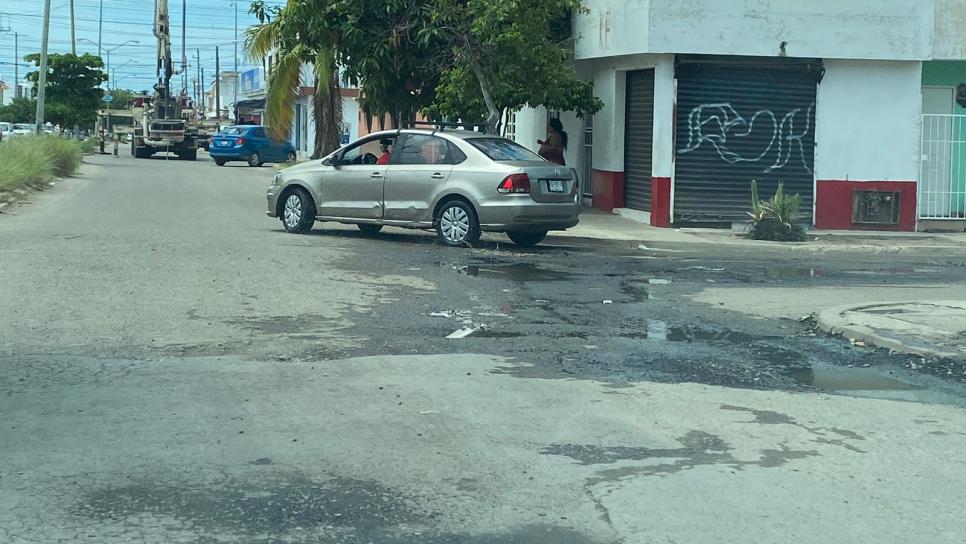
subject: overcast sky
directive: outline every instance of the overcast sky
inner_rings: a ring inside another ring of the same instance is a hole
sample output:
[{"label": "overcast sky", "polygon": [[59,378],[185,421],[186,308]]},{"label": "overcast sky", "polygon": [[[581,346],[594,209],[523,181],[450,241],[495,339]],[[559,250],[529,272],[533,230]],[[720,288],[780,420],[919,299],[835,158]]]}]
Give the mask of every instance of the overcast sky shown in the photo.
[{"label": "overcast sky", "polygon": [[[97,53],[99,8],[103,2],[102,49],[107,50],[130,40],[137,40],[141,43],[124,45],[111,52],[111,67],[115,69],[118,87],[139,90],[149,89],[155,80],[156,47],[152,30],[154,0],[74,0],[78,53]],[[235,2],[231,0],[187,0],[187,41],[189,57],[189,90],[197,74],[196,53],[200,50],[200,66],[204,68],[206,82],[210,82],[215,70],[215,45],[220,46],[221,70],[232,70],[234,66]],[[40,50],[44,0],[0,0],[0,79],[10,82],[14,77],[14,32],[19,33],[20,78],[27,72],[21,57]],[[50,52],[70,52],[70,0],[51,0]],[[174,46],[173,55],[180,60],[182,0],[169,0],[169,6]],[[258,22],[248,12],[249,0],[239,0],[238,5],[238,37],[243,41],[245,28]],[[241,42],[238,47],[239,70],[252,67]],[[283,0],[271,0],[269,4],[283,4]]]}]

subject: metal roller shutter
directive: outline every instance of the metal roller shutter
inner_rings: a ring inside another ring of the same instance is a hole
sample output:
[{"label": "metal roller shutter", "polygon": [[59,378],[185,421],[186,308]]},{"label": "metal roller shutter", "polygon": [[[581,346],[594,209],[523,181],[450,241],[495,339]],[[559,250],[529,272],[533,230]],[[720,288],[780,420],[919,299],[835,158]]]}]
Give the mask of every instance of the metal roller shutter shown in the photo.
[{"label": "metal roller shutter", "polygon": [[800,59],[736,59],[730,60],[685,59],[676,66],[678,79],[674,205],[675,221],[747,221],[750,204],[750,183],[757,178],[762,199],[770,197],[781,180],[787,193],[802,195],[802,214],[810,215],[813,197],[815,130],[815,107],[817,84],[823,73],[820,61]]},{"label": "metal roller shutter", "polygon": [[625,181],[625,204],[628,208],[646,211],[651,211],[652,147],[654,99],[654,69],[627,72],[626,81],[625,153],[624,159]]}]

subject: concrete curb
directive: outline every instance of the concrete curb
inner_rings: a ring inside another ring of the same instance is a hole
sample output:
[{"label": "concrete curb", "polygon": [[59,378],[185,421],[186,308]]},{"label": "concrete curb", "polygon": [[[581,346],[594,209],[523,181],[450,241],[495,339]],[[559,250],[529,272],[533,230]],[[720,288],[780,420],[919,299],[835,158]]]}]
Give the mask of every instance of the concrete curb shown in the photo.
[{"label": "concrete curb", "polygon": [[[0,214],[8,213],[5,210],[15,204],[26,196],[33,193],[42,192],[40,189],[15,189],[12,195],[9,196],[7,201],[0,203]],[[47,184],[51,189],[55,187],[64,178],[59,178]]]},{"label": "concrete curb", "polygon": [[[908,300],[898,302],[878,302],[861,305],[847,305],[834,307],[823,310],[816,317],[816,321],[819,328],[826,332],[863,342],[869,345],[890,350],[897,353],[933,358],[950,359],[961,359],[965,356],[960,353],[947,352],[931,348],[911,346],[905,344],[898,340],[878,334],[872,329],[866,326],[853,323],[842,315],[847,312],[859,311],[881,307],[909,303]],[[916,301],[917,304],[939,304],[943,301]]]}]

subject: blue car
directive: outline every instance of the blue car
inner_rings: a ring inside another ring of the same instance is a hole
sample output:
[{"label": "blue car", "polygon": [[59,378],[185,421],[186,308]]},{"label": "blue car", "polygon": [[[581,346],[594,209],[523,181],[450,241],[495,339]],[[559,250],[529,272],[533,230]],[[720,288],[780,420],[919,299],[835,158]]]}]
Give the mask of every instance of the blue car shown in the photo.
[{"label": "blue car", "polygon": [[274,162],[278,163],[295,160],[296,154],[294,146],[289,141],[277,142],[273,141],[268,135],[265,127],[256,125],[240,125],[227,127],[213,137],[209,146],[209,153],[219,167],[231,161],[246,161],[251,167],[256,167],[268,162]]}]

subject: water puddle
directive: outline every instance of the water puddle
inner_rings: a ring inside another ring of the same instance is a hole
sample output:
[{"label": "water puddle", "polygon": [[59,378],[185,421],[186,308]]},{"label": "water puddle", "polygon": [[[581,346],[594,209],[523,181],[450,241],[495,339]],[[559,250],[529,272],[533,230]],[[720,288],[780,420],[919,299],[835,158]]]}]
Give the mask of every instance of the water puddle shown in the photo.
[{"label": "water puddle", "polygon": [[906,391],[917,390],[922,388],[903,381],[883,375],[870,368],[814,368],[805,367],[790,369],[789,374],[791,378],[801,385],[806,385],[829,391],[855,391],[859,390],[874,391]]},{"label": "water puddle", "polygon": [[534,264],[526,263],[519,263],[510,265],[488,264],[484,265],[472,265],[459,269],[460,273],[469,276],[504,280],[518,282],[543,281],[561,281],[571,279],[573,274],[546,269]]},{"label": "water puddle", "polygon": [[725,342],[735,344],[745,344],[753,342],[755,338],[748,334],[729,330],[716,330],[679,326],[669,326],[665,321],[649,320],[643,335],[631,336],[652,341],[663,341],[692,343],[697,341],[704,342]]},{"label": "water puddle", "polygon": [[819,268],[778,267],[769,267],[765,269],[765,278],[769,280],[786,280],[809,279],[821,278],[826,276],[826,270]]},{"label": "water puddle", "polygon": [[789,370],[790,377],[800,385],[810,386],[831,393],[836,393],[856,397],[959,406],[966,406],[966,400],[961,393],[927,388],[884,375],[871,368],[850,368],[826,367],[814,368],[800,367]]}]

